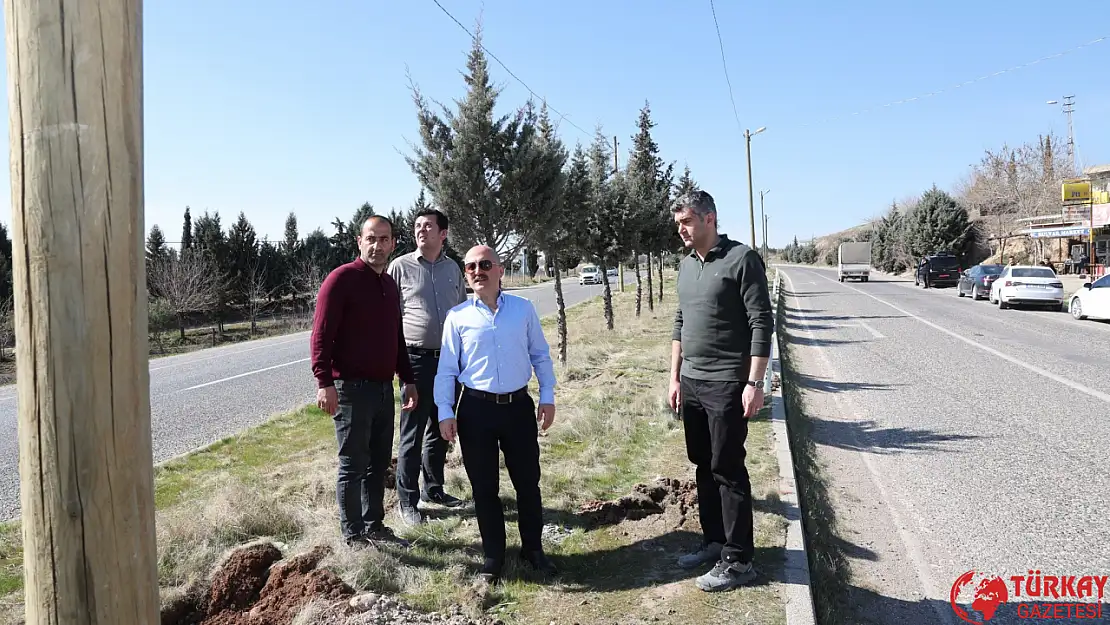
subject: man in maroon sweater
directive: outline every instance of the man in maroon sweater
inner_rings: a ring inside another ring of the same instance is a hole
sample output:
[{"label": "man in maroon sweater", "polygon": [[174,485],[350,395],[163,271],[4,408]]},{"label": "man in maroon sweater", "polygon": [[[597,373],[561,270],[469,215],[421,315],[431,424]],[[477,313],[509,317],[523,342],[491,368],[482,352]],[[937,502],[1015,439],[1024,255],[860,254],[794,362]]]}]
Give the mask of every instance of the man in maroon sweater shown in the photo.
[{"label": "man in maroon sweater", "polygon": [[385,271],[395,244],[392,223],[382,216],[369,217],[357,238],[360,257],[333,270],[325,279],[318,294],[311,340],[311,361],[318,388],[317,405],[334,418],[339,458],[337,493],[342,534],[349,546],[387,542],[409,545],[384,524],[384,495],[386,471],[391,461],[394,430],[394,395],[392,383],[395,374],[404,385],[404,410],[412,410],[419,400],[402,330],[398,284]]}]

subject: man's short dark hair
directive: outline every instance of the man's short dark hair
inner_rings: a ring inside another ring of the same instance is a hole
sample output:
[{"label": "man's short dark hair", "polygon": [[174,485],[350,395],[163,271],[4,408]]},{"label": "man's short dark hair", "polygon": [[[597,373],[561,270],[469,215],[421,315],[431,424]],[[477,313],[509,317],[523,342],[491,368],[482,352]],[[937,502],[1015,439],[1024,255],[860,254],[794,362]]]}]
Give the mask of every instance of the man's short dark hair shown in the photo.
[{"label": "man's short dark hair", "polygon": [[367,218],[366,222],[377,220],[386,223],[390,228],[390,233],[392,238],[396,239],[396,234],[393,222],[387,217],[383,215],[373,215]]},{"label": "man's short dark hair", "polygon": [[672,211],[678,213],[689,207],[699,218],[703,218],[710,213],[716,213],[715,201],[709,193],[703,190],[696,190],[682,195],[675,200],[672,206]]},{"label": "man's short dark hair", "polygon": [[420,217],[429,216],[435,216],[437,225],[440,230],[447,230],[449,227],[449,219],[445,214],[437,209],[431,208],[425,208],[417,212],[413,218],[413,222]]}]

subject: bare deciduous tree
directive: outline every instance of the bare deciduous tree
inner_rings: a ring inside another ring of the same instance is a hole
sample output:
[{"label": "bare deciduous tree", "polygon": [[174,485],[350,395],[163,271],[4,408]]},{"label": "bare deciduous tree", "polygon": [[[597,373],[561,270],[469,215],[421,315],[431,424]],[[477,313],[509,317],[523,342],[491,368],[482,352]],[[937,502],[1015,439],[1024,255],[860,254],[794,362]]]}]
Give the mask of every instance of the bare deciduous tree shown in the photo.
[{"label": "bare deciduous tree", "polygon": [[1054,146],[1062,144],[1056,136],[1048,135],[1014,148],[1004,144],[998,151],[988,151],[967,177],[958,186],[958,195],[973,219],[978,219],[986,233],[992,249],[999,254],[1004,254],[1007,241],[1014,238],[1026,239],[1019,231],[1028,223],[1020,220],[1032,217],[1061,214],[1060,190],[1063,180],[1077,175],[1066,152],[1056,152]]},{"label": "bare deciduous tree", "polygon": [[7,349],[13,344],[15,336],[13,296],[8,296],[0,300],[0,361],[7,361]]},{"label": "bare deciduous tree", "polygon": [[152,266],[151,279],[152,295],[161,299],[177,317],[181,340],[185,338],[187,314],[198,312],[209,312],[217,305],[221,291],[224,285],[217,270],[202,256],[198,254],[186,253],[177,258],[172,258],[160,261]]},{"label": "bare deciduous tree", "polygon": [[268,277],[266,268],[260,262],[254,262],[249,269],[244,284],[245,308],[250,321],[250,335],[252,339],[257,331],[257,318],[260,311],[271,298],[272,291],[268,286]]},{"label": "bare deciduous tree", "polygon": [[310,260],[306,259],[293,268],[290,274],[291,285],[295,294],[300,293],[305,294],[309,310],[315,307],[315,301],[326,275],[315,263]]}]

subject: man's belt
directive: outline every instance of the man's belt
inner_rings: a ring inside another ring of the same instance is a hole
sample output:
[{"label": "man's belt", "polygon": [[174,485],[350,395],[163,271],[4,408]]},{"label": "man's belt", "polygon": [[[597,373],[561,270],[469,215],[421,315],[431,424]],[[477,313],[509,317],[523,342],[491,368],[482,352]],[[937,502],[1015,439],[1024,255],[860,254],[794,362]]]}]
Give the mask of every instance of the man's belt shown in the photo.
[{"label": "man's belt", "polygon": [[463,386],[463,393],[498,404],[508,404],[525,399],[528,395],[526,387],[507,393],[493,393],[474,389]]},{"label": "man's belt", "polygon": [[407,346],[407,349],[410,354],[423,355],[429,355],[433,357],[438,359],[440,357],[441,349],[429,349],[420,347],[412,346]]}]

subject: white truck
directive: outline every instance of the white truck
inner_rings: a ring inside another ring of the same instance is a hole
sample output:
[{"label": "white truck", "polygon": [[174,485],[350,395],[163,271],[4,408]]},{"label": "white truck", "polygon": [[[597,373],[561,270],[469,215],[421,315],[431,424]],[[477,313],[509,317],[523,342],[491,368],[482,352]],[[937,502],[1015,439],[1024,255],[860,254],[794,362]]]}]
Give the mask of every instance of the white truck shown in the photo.
[{"label": "white truck", "polygon": [[872,247],[871,242],[846,242],[839,245],[838,256],[838,277],[840,282],[844,282],[848,278],[855,278],[864,282],[868,282],[871,265]]}]

